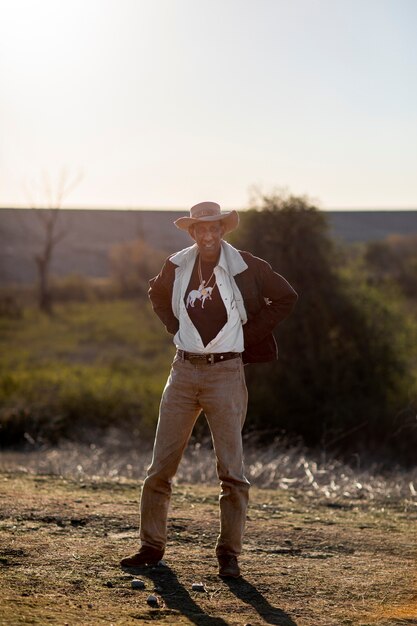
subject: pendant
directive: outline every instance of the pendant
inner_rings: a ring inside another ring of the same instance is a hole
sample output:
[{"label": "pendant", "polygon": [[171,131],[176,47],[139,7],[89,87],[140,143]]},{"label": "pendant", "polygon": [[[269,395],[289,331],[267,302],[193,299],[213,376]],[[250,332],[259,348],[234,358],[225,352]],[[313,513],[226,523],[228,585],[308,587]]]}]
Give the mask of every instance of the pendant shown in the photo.
[{"label": "pendant", "polygon": [[205,287],[205,281],[203,280],[199,285],[198,289],[190,291],[187,298],[186,304],[186,308],[190,307],[188,306],[194,307],[196,300],[201,301],[201,306],[204,310],[204,304],[207,299],[211,300],[211,294],[213,290],[214,286],[212,287]]}]

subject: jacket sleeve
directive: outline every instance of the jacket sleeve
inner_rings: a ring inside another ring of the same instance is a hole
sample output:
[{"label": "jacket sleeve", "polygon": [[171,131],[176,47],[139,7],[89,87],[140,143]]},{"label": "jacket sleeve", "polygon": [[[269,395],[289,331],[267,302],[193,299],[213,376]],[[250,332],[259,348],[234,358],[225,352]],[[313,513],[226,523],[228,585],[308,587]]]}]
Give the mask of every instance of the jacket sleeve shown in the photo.
[{"label": "jacket sleeve", "polygon": [[269,264],[265,260],[257,259],[258,264],[257,281],[257,307],[254,313],[252,307],[248,307],[248,321],[243,327],[245,347],[250,347],[261,341],[271,333],[278,324],[288,317],[293,309],[298,297],[296,292],[284,277],[274,272]]},{"label": "jacket sleeve", "polygon": [[175,276],[175,265],[167,258],[159,274],[148,282],[150,286],[148,293],[154,311],[166,327],[167,333],[174,334],[178,331],[179,325],[179,321],[175,316],[172,309],[172,296],[173,284]]}]

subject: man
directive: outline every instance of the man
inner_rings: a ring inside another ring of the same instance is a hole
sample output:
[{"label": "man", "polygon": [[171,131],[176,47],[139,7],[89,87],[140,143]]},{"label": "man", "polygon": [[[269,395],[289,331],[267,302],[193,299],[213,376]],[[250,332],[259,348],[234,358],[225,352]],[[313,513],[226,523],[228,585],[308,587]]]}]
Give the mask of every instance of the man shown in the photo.
[{"label": "man", "polygon": [[221,488],[220,499],[220,533],[216,546],[220,577],[238,577],[240,573],[237,558],[241,552],[248,499],[249,483],[243,473],[242,430],[247,410],[247,392],[243,368],[243,363],[272,361],[277,358],[277,348],[272,332],[276,325],[289,315],[297,298],[295,291],[283,277],[275,273],[267,262],[247,252],[239,251],[223,240],[223,236],[238,227],[239,219],[237,211],[221,212],[219,204],[212,202],[203,202],[191,207],[190,216],[177,219],[174,225],[189,232],[195,243],[167,259],[159,275],[150,281],[149,295],[154,309],[169,333],[173,334],[177,352],[162,396],[152,461],[143,485],[141,503],[140,552],[121,560],[123,567],[139,567],[156,564],[163,557],[167,538],[167,517],[171,491],[171,483],[198,416],[204,410],[212,436]]}]

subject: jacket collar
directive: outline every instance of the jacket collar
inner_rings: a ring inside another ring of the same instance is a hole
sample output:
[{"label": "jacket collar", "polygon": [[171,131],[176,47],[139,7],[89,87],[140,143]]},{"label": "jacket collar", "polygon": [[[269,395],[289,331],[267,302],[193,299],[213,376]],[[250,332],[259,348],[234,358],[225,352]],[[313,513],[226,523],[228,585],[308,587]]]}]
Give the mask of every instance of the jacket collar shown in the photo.
[{"label": "jacket collar", "polygon": [[[226,269],[228,267],[232,276],[239,274],[246,270],[248,267],[238,250],[226,241],[222,240],[221,245],[221,254],[219,262],[219,265]],[[185,266],[187,263],[195,261],[198,251],[198,247],[196,243],[191,246],[180,251],[174,254],[170,259],[172,263],[180,267]]]}]

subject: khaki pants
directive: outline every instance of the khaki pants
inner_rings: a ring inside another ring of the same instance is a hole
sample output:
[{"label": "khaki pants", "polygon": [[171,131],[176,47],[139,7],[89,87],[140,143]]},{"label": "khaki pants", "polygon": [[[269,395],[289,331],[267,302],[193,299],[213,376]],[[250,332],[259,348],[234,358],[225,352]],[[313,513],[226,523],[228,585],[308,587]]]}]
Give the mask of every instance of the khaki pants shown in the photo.
[{"label": "khaki pants", "polygon": [[216,547],[216,554],[240,554],[247,510],[249,483],[243,472],[242,430],[247,410],[247,393],[242,360],[238,358],[212,364],[193,364],[176,355],[162,397],[152,459],[143,487],[141,501],[141,522],[140,535],[141,543],[164,551],[167,539],[167,519],[172,479],[175,474],[197,418],[203,409],[211,431],[221,489],[219,500],[220,506],[220,532]]}]

